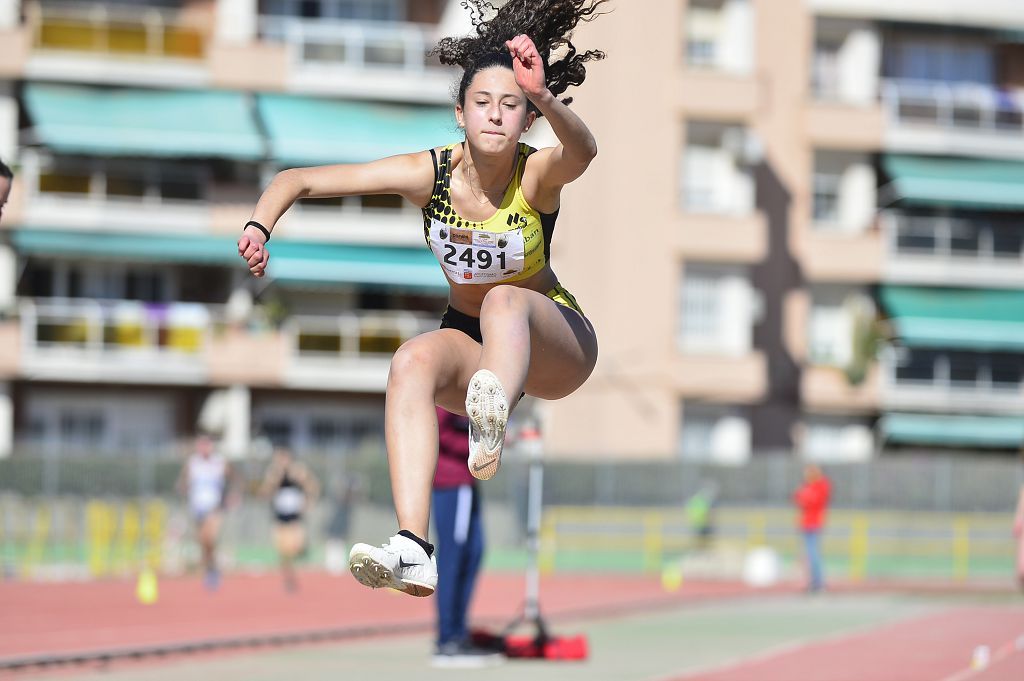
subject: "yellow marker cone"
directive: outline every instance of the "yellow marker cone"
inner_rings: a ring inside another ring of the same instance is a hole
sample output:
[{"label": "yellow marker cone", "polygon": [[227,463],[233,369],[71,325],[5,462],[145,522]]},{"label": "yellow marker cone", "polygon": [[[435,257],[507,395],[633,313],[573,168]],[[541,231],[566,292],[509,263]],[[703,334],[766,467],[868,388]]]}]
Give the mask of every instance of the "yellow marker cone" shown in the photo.
[{"label": "yellow marker cone", "polygon": [[144,605],[151,605],[157,602],[158,598],[158,583],[155,571],[150,568],[144,568],[140,574],[137,582],[136,595],[139,602]]},{"label": "yellow marker cone", "polygon": [[683,574],[681,566],[678,562],[673,561],[665,564],[662,570],[661,581],[663,589],[668,592],[675,592],[680,588],[683,582]]}]

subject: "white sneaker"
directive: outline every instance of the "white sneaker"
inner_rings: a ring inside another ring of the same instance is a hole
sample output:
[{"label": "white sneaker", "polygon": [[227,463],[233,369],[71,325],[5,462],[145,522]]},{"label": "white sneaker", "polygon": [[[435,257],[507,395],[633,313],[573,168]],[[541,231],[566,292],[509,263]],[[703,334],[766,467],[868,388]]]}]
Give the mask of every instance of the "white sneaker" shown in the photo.
[{"label": "white sneaker", "polygon": [[413,596],[426,597],[434,593],[438,581],[436,561],[433,556],[428,557],[423,548],[411,539],[401,535],[391,536],[388,544],[377,547],[362,543],[357,543],[352,547],[349,557],[349,568],[356,580],[362,584],[371,588],[382,588],[389,587]]},{"label": "white sneaker", "polygon": [[498,471],[508,417],[508,400],[499,379],[489,370],[481,369],[474,374],[469,383],[465,405],[470,421],[468,466],[471,473],[476,479],[487,480],[493,477]]}]

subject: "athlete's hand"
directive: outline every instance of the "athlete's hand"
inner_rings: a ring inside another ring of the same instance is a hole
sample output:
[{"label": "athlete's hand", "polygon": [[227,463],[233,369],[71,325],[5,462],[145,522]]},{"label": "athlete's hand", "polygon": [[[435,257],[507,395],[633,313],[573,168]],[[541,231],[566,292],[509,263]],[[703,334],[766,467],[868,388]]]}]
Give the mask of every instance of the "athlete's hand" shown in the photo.
[{"label": "athlete's hand", "polygon": [[1024,517],[1019,517],[1019,516],[1015,518],[1013,533],[1015,537],[1020,538],[1024,532]]},{"label": "athlete's hand", "polygon": [[269,262],[269,252],[266,248],[263,234],[253,227],[247,227],[238,242],[238,253],[246,262],[252,274],[259,278],[264,277],[266,268]]},{"label": "athlete's hand", "polygon": [[542,95],[547,91],[543,66],[543,62],[534,43],[528,36],[521,34],[506,42],[506,46],[509,50],[513,60],[513,69],[517,83],[524,92],[531,100]]}]

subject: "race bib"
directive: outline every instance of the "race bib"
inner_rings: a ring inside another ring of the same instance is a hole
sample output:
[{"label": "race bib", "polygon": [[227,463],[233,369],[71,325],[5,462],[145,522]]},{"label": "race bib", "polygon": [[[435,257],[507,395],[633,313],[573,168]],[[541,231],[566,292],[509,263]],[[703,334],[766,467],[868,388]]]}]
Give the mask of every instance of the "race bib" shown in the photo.
[{"label": "race bib", "polygon": [[507,280],[523,272],[525,260],[525,245],[522,228],[503,232],[494,232],[457,228],[433,219],[430,228],[430,246],[448,277],[457,283],[492,283]]}]

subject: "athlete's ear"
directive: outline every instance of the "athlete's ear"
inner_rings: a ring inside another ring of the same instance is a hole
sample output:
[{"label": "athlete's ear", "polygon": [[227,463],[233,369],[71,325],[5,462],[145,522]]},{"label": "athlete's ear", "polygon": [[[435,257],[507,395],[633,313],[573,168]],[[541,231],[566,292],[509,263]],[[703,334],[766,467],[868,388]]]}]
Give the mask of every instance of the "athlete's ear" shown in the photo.
[{"label": "athlete's ear", "polygon": [[523,132],[527,132],[536,120],[537,118],[537,113],[533,111],[529,111],[526,118],[525,126]]},{"label": "athlete's ear", "polygon": [[459,128],[465,128],[465,122],[463,116],[463,109],[461,105],[457,104],[455,106],[455,112],[457,123]]}]

